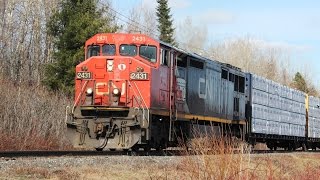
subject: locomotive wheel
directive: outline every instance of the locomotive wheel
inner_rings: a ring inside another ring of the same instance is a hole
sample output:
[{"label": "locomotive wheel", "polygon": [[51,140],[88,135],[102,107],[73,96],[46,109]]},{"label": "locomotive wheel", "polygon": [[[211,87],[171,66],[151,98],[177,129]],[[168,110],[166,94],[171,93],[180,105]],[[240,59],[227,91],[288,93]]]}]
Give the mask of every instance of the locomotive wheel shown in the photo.
[{"label": "locomotive wheel", "polygon": [[148,145],[147,145],[143,148],[145,152],[149,152],[151,149],[152,148]]},{"label": "locomotive wheel", "polygon": [[104,142],[108,139],[102,138],[100,136],[99,141],[99,146],[94,148],[98,151],[103,151],[103,150],[105,146],[104,144],[107,142]]},{"label": "locomotive wheel", "polygon": [[138,145],[134,145],[131,149],[132,149],[132,151],[138,152],[140,147]]},{"label": "locomotive wheel", "polygon": [[95,148],[97,152],[98,151],[102,151],[104,149],[102,148]]}]

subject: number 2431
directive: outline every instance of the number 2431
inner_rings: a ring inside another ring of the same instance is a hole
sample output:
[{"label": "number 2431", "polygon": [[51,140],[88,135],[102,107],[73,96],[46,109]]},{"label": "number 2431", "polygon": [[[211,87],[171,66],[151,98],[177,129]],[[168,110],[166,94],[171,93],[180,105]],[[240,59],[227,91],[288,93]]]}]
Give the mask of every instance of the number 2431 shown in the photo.
[{"label": "number 2431", "polygon": [[144,41],[147,39],[143,36],[133,36],[132,40],[135,41],[141,41],[139,42]]}]

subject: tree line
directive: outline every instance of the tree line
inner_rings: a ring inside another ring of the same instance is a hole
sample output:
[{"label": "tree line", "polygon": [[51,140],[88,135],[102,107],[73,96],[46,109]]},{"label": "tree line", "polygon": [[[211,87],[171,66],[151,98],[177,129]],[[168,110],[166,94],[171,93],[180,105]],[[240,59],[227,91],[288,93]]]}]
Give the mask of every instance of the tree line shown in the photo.
[{"label": "tree line", "polygon": [[257,74],[314,95],[318,94],[310,78],[304,73],[297,72],[293,73],[288,68],[290,57],[280,50],[273,48],[263,48],[256,42],[252,41],[248,38],[239,38],[231,41],[227,40],[222,43],[207,45],[208,32],[205,26],[195,25],[190,17],[186,18],[184,22],[175,26],[168,0],[157,0],[157,9],[151,9],[139,5],[131,9],[128,22],[120,22],[117,12],[113,10],[111,1],[88,0],[54,0],[50,1],[40,0],[0,0],[0,74],[17,85],[26,82],[33,86],[45,85],[49,89],[53,91],[63,91],[70,95],[73,93],[75,66],[84,59],[83,45],[86,39],[99,32],[135,32],[144,33],[168,43],[213,59],[232,64],[243,69]]}]

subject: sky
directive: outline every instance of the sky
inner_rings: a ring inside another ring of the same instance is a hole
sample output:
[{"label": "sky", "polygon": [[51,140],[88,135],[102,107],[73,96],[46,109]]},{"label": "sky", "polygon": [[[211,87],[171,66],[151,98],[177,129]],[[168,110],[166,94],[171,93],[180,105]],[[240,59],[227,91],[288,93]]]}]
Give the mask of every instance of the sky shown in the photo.
[{"label": "sky", "polygon": [[[225,39],[244,37],[250,36],[263,43],[268,46],[277,47],[290,51],[290,65],[292,65],[293,71],[304,71],[308,70],[311,79],[319,89],[320,87],[320,1],[316,0],[270,0],[266,1],[246,0],[209,0],[205,1],[195,0],[169,0],[169,4],[174,21],[176,24],[184,21],[187,16],[191,17],[194,24],[198,23],[206,26],[208,31],[208,42],[216,42]],[[156,0],[113,0],[113,8],[125,15],[127,15],[132,8],[140,5],[146,7],[155,9],[157,5]]]}]

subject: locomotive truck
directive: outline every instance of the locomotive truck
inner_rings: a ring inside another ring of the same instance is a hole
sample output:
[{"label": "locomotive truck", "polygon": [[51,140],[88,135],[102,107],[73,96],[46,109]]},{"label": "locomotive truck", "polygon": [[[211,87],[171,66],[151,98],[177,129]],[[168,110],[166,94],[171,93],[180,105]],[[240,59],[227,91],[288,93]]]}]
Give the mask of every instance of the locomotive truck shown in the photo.
[{"label": "locomotive truck", "polygon": [[[67,130],[68,136],[74,146],[79,147],[94,148],[99,151],[105,149],[116,150],[138,150],[142,147],[146,152],[153,148],[158,150],[177,145],[180,140],[186,140],[194,138],[193,130],[197,129],[200,133],[222,133],[244,139],[249,143],[264,142],[272,149],[279,147],[294,149],[301,147],[317,147],[319,141],[318,108],[320,101],[317,97],[309,97],[303,93],[250,73],[243,72],[240,68],[203,57],[195,53],[188,52],[142,34],[102,33],[95,35],[85,42],[85,60],[76,66],[75,89],[75,97],[73,106],[67,111]],[[310,107],[313,114],[307,114]],[[313,103],[308,103],[310,98]]]}]

